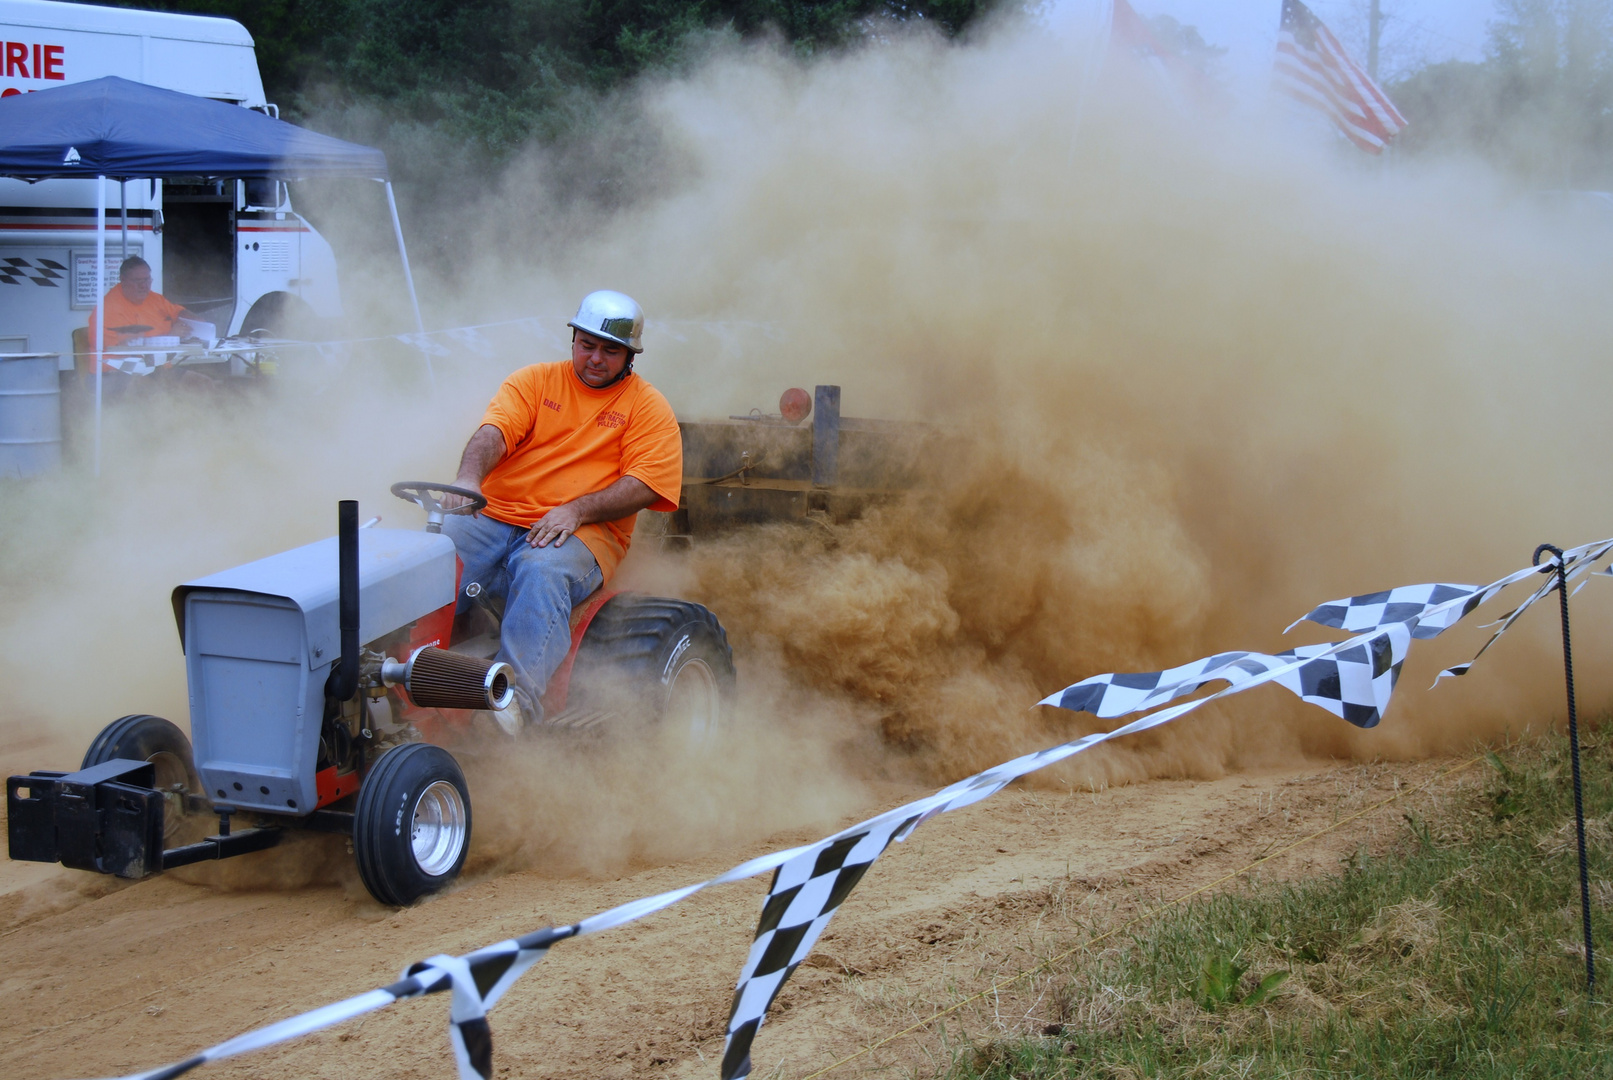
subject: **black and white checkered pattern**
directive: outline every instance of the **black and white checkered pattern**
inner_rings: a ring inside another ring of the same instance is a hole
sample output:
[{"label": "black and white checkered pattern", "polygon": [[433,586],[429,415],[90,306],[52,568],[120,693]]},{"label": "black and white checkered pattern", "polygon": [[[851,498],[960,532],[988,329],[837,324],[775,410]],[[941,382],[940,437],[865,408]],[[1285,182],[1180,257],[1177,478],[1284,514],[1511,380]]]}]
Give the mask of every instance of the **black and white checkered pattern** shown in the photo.
[{"label": "black and white checkered pattern", "polygon": [[1332,645],[1301,646],[1270,658],[1286,665],[1295,659],[1306,662],[1279,675],[1274,679],[1309,703],[1319,706],[1362,729],[1376,727],[1386,711],[1413,636],[1409,624],[1391,623],[1372,635],[1339,651]]},{"label": "black and white checkered pattern", "polygon": [[146,355],[103,355],[103,362],[105,366],[126,374],[141,376],[149,375],[163,365],[154,356]]},{"label": "black and white checkered pattern", "polygon": [[1163,671],[1139,673],[1111,673],[1089,677],[1038,703],[1092,714],[1104,718],[1113,718],[1152,708],[1194,691],[1213,681],[1221,680],[1240,685],[1249,678],[1269,669],[1265,661],[1275,659],[1257,653],[1239,651],[1219,654]]},{"label": "black and white checkered pattern", "polygon": [[495,356],[497,352],[496,346],[474,327],[457,328],[446,331],[446,336],[466,351],[483,358]]},{"label": "black and white checkered pattern", "polygon": [[[1290,627],[1307,620],[1324,626],[1360,632],[1400,621],[1413,627],[1414,638],[1425,639],[1435,637],[1511,585],[1539,575],[1545,579],[1516,607],[1491,624],[1500,626],[1469,661],[1442,670],[1434,683],[1445,677],[1463,675],[1530,606],[1557,589],[1556,556],[1548,556],[1540,565],[1521,569],[1485,586],[1433,584],[1400,587],[1388,591],[1343,599],[1319,606]],[[1581,577],[1613,550],[1613,538],[1569,549],[1563,553],[1567,580],[1571,582]],[[1613,568],[1603,572],[1613,576]]]},{"label": "black and white checkered pattern", "polygon": [[[1164,708],[1109,732],[1096,733],[1010,761],[958,782],[929,797],[902,806],[802,850],[775,871],[749,954],[733,998],[720,1074],[723,1080],[743,1080],[751,1071],[750,1051],[767,1011],[796,967],[803,961],[853,887],[893,841],[902,841],[927,819],[987,798],[1018,778],[1104,742],[1164,724],[1218,698],[1266,682],[1279,682],[1306,700],[1364,728],[1376,725],[1386,707],[1411,640],[1409,629],[1399,624],[1340,643],[1302,647],[1278,656],[1250,653],[1222,654],[1175,670],[1175,680],[1152,679],[1155,686],[1171,685],[1179,696],[1189,682],[1226,681],[1233,684],[1214,695]],[[1041,702],[1056,705],[1073,687]],[[1144,687],[1123,687],[1135,700]],[[1102,689],[1093,701],[1101,704]]]},{"label": "black and white checkered pattern", "polygon": [[[1484,643],[1469,661],[1442,670],[1435,678],[1436,686],[1440,679],[1465,675],[1477,661],[1517,620],[1533,604],[1557,590],[1558,580],[1556,573],[1557,560],[1554,555],[1545,559],[1539,567],[1532,567],[1527,571],[1520,571],[1502,581],[1510,585],[1511,581],[1537,574],[1543,575],[1543,580],[1518,606],[1487,625],[1498,627]],[[1564,563],[1567,581],[1572,582],[1589,572],[1593,564],[1613,549],[1613,546],[1588,545],[1564,552]]]},{"label": "black and white checkered pattern", "polygon": [[19,285],[28,282],[45,287],[60,287],[58,282],[67,276],[67,268],[54,260],[41,258],[32,260],[21,257],[0,257],[0,284]]},{"label": "black and white checkered pattern", "polygon": [[882,826],[853,832],[816,847],[779,867],[774,874],[755,937],[734,998],[720,1075],[725,1080],[750,1074],[750,1047],[767,1011],[783,985],[811,949],[846,896],[893,839],[918,824],[918,815],[896,820],[879,820]]},{"label": "black and white checkered pattern", "polygon": [[1301,622],[1308,621],[1328,627],[1357,633],[1367,631],[1392,623],[1406,623],[1413,626],[1413,637],[1417,639],[1433,638],[1469,613],[1493,593],[1480,586],[1433,583],[1398,587],[1387,591],[1366,594],[1324,604],[1316,608],[1287,629],[1291,630]]},{"label": "black and white checkered pattern", "polygon": [[1229,690],[1242,690],[1258,682],[1276,681],[1312,704],[1316,704],[1361,727],[1374,727],[1382,718],[1413,635],[1406,623],[1391,623],[1348,643],[1305,646],[1273,655],[1250,652],[1223,653],[1166,671],[1092,676],[1038,703],[1111,718],[1161,705],[1216,681],[1229,682]]},{"label": "black and white checkered pattern", "polygon": [[799,850],[778,867],[771,882],[753,942],[733,998],[720,1074],[723,1080],[742,1080],[750,1074],[750,1049],[767,1012],[788,978],[808,954],[849,892],[893,841],[903,841],[916,827],[935,815],[970,805],[996,793],[1013,780],[1104,741],[1163,723],[1202,703],[1192,702],[1142,718],[1113,732],[1093,734],[1071,742],[1023,756],[960,781],[932,795],[894,809]]},{"label": "black and white checkered pattern", "polygon": [[529,967],[543,959],[552,943],[577,934],[576,926],[546,929],[488,947],[462,957],[436,956],[412,965],[399,982],[276,1023],[219,1044],[181,1062],[130,1076],[124,1080],[172,1080],[202,1065],[257,1050],[322,1030],[399,1001],[451,990],[450,1039],[461,1080],[492,1080],[491,1036],[485,1015],[499,998]]},{"label": "black and white checkered pattern", "polygon": [[554,942],[577,935],[577,926],[561,928],[547,928],[518,939],[511,939],[461,957],[440,955],[415,963],[404,975],[429,981],[425,993],[440,991],[445,977],[452,990],[449,1032],[460,1080],[492,1080],[492,1036],[486,1015],[502,995],[532,966],[543,959]]}]

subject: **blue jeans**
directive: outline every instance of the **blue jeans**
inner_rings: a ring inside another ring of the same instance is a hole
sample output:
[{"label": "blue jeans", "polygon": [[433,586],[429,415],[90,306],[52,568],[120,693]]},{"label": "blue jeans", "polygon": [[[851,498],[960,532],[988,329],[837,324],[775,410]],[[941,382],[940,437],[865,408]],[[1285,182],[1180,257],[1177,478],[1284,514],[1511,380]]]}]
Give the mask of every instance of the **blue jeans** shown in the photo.
[{"label": "blue jeans", "polygon": [[549,681],[570,651],[570,611],[602,584],[602,573],[591,551],[574,536],[568,536],[563,544],[533,547],[525,539],[528,530],[481,515],[449,515],[442,529],[454,542],[464,568],[456,614],[465,612],[473,602],[464,592],[464,586],[478,581],[488,597],[504,603],[500,648],[496,658],[511,665],[516,675],[516,685],[536,707]]}]

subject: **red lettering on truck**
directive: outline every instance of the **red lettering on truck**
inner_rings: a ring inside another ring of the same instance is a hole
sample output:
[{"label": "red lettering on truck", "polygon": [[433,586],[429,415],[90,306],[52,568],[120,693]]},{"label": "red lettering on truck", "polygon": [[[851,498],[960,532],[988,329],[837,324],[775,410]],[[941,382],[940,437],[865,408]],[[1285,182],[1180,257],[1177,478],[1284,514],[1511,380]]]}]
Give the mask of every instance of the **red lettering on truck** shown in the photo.
[{"label": "red lettering on truck", "polygon": [[0,42],[0,75],[7,77],[65,81],[64,64],[65,46],[18,42]]}]

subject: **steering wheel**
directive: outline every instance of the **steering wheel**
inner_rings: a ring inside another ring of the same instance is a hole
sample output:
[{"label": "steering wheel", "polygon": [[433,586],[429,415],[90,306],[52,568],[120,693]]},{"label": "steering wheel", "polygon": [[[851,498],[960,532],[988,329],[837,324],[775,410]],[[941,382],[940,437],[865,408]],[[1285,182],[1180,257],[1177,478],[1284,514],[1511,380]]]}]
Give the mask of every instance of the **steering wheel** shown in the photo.
[{"label": "steering wheel", "polygon": [[[477,513],[486,507],[488,500],[477,492],[451,485],[412,481],[395,483],[390,488],[391,493],[402,500],[411,502],[425,509],[428,515],[427,531],[440,532],[441,519],[443,515],[456,514],[464,515]],[[442,507],[439,494],[453,494],[469,500],[466,504],[452,508]]]}]

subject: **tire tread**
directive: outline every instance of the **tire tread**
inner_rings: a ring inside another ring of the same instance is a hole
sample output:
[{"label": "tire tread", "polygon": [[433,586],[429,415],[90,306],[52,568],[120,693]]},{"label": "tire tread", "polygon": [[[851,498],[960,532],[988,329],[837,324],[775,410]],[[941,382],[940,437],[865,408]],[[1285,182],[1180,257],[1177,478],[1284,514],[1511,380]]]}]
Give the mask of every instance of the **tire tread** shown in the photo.
[{"label": "tire tread", "polygon": [[[353,849],[360,876],[371,895],[381,903],[398,907],[407,906],[457,877],[468,849],[472,810],[462,771],[448,751],[429,743],[408,743],[387,750],[372,766],[360,787],[354,811]],[[407,881],[400,881],[386,859],[390,803],[393,785],[400,773],[422,757],[439,756],[447,763],[439,768],[443,779],[457,780],[465,799],[467,822],[466,852],[462,852],[458,866],[432,888],[417,890]]]},{"label": "tire tread", "polygon": [[713,666],[725,699],[731,696],[735,685],[732,649],[717,616],[701,604],[677,599],[625,592],[610,599],[594,618],[577,653],[572,686],[579,702],[590,703],[596,691],[610,696],[611,684],[632,686],[639,699],[634,708],[657,718],[664,704],[661,670],[672,643],[687,630],[695,633]]}]

